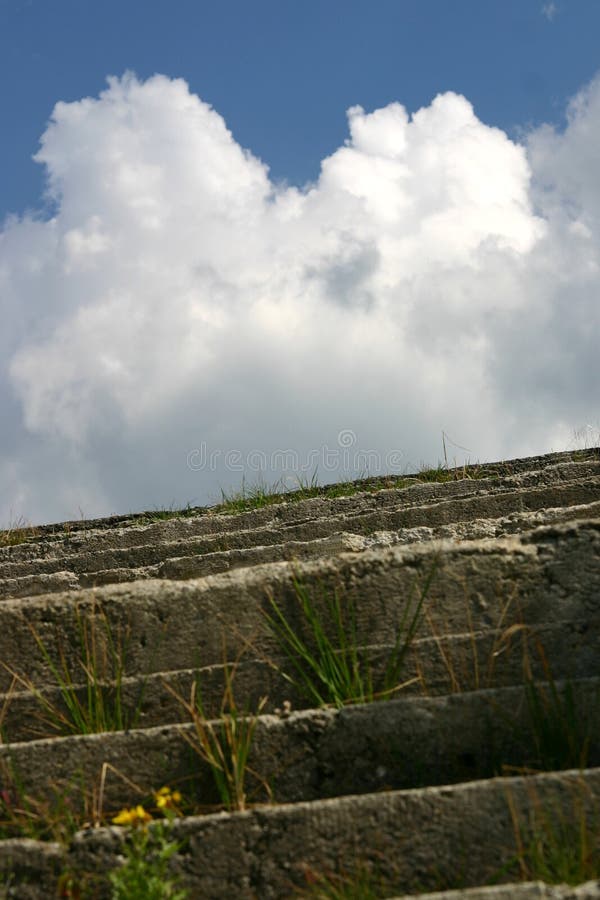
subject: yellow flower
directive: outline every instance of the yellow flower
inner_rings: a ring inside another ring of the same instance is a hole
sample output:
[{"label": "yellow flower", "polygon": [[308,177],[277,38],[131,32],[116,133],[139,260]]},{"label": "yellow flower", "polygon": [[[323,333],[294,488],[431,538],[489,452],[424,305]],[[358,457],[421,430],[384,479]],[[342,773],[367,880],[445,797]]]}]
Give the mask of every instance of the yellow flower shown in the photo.
[{"label": "yellow flower", "polygon": [[182,798],[179,791],[172,791],[167,785],[155,793],[155,800],[157,808],[162,810],[167,809],[173,809],[181,802]]},{"label": "yellow flower", "polygon": [[113,824],[120,825],[133,825],[144,824],[152,819],[151,815],[140,805],[136,805],[138,806],[121,810],[112,820]]}]

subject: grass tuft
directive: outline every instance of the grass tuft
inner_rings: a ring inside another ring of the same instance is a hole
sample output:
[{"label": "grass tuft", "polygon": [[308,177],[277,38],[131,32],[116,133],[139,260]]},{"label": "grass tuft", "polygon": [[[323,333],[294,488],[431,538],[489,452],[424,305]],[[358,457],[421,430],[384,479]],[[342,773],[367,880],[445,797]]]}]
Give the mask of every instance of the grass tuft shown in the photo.
[{"label": "grass tuft", "polygon": [[546,771],[576,768],[585,768],[588,759],[593,723],[598,720],[600,694],[597,694],[595,716],[587,715],[577,700],[572,682],[566,681],[560,690],[554,679],[542,645],[538,642],[537,647],[542,663],[546,681],[542,683],[535,681],[530,676],[527,680],[525,686],[527,705],[538,765]]},{"label": "grass tuft", "polygon": [[269,598],[270,611],[264,613],[267,624],[277,641],[289,665],[282,673],[304,697],[320,706],[334,705],[338,708],[350,703],[361,703],[388,699],[404,687],[401,678],[405,659],[419,624],[423,604],[434,574],[435,566],[427,578],[419,597],[414,600],[414,589],[404,605],[393,646],[389,652],[382,671],[377,676],[373,650],[361,645],[357,630],[357,610],[353,600],[342,604],[338,593],[323,593],[322,604],[317,604],[301,581],[294,579],[294,589],[301,621],[301,628],[297,630],[273,597]]},{"label": "grass tuft", "polygon": [[384,476],[367,478],[360,474],[356,480],[346,480],[327,485],[319,485],[316,470],[310,478],[296,476],[296,487],[290,487],[283,477],[270,486],[262,479],[249,486],[243,478],[240,490],[228,492],[221,490],[221,502],[210,509],[212,514],[234,514],[262,508],[275,504],[286,502],[295,502],[315,498],[333,499],[351,496],[360,493],[371,493],[390,488],[402,488],[411,482],[407,479],[397,476]]},{"label": "grass tuft", "polygon": [[[255,713],[239,709],[235,699],[233,687],[236,665],[224,664],[225,682],[219,718],[211,719],[206,715],[199,677],[193,682],[189,702],[175,692],[168,684],[164,685],[182,704],[191,718],[196,733],[192,736],[182,731],[184,738],[201,759],[209,768],[222,805],[228,811],[237,811],[246,809],[250,793],[263,790],[270,800],[272,795],[268,782],[249,766],[249,756],[258,719],[268,700],[263,696]],[[254,783],[252,791],[248,789],[249,776]]]},{"label": "grass tuft", "polygon": [[297,891],[296,896],[308,900],[381,900],[386,894],[385,889],[380,880],[376,878],[367,866],[356,864],[350,873],[343,872],[339,873],[317,872],[309,867],[305,868],[304,875],[307,886]]},{"label": "grass tuft", "polygon": [[10,523],[8,529],[0,530],[0,547],[4,547],[15,546],[33,540],[40,535],[40,531],[35,527],[30,525],[22,516]]},{"label": "grass tuft", "polygon": [[529,658],[525,659],[524,697],[526,706],[525,728],[523,728],[523,717],[503,708],[491,698],[492,709],[514,733],[517,741],[525,743],[530,755],[525,766],[515,766],[505,763],[502,768],[502,772],[520,771],[526,774],[531,772],[582,769],[587,766],[591,741],[600,716],[600,690],[598,686],[589,698],[582,696],[575,684],[569,680],[558,682],[554,679],[541,642],[537,640],[536,645],[542,663],[545,680],[536,680],[532,677]]},{"label": "grass tuft", "polygon": [[98,797],[96,792],[85,790],[75,777],[72,783],[66,786],[53,783],[48,789],[44,797],[35,797],[26,793],[18,773],[10,761],[3,759],[0,763],[0,839],[11,838],[26,838],[55,841],[66,846],[79,828],[85,823],[98,821]]},{"label": "grass tuft", "polygon": [[569,808],[563,804],[544,802],[532,791],[530,807],[527,824],[518,812],[513,797],[509,794],[507,799],[513,824],[517,853],[507,868],[517,868],[523,881],[540,880],[549,884],[562,884],[577,885],[589,880],[600,878],[600,829],[597,811],[592,810],[584,795],[585,784],[580,782],[572,799],[573,806]]},{"label": "grass tuft", "polygon": [[84,734],[120,731],[136,727],[140,714],[144,696],[145,684],[143,679],[135,707],[130,709],[124,704],[123,684],[130,633],[128,629],[114,633],[104,612],[97,613],[92,606],[90,614],[84,617],[78,607],[75,612],[75,628],[79,646],[77,666],[71,667],[62,643],[59,648],[59,663],[55,661],[43,639],[34,627],[30,625],[34,639],[42,657],[58,686],[62,704],[55,703],[27,677],[5,666],[15,681],[32,693],[40,705],[39,720],[46,733],[57,735]]}]

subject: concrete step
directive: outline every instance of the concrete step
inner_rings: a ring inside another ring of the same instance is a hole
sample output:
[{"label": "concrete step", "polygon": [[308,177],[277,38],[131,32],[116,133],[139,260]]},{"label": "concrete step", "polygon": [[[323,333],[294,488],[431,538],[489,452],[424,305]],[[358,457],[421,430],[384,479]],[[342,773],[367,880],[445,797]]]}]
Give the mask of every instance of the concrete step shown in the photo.
[{"label": "concrete step", "polygon": [[[437,696],[489,688],[521,685],[526,677],[544,679],[549,669],[555,680],[600,676],[600,613],[596,618],[527,625],[507,615],[502,628],[457,634],[443,633],[414,641],[407,653],[401,674],[399,695]],[[283,673],[290,672],[289,661],[277,654],[270,658],[252,658],[249,648],[247,656],[238,661],[202,667],[153,672],[143,675],[128,675],[126,658],[121,684],[121,703],[124,715],[132,727],[142,728],[181,722],[184,716],[182,705],[174,695],[189,698],[192,686],[200,679],[204,706],[208,716],[217,717],[220,713],[227,675],[235,667],[235,700],[241,709],[256,709],[264,696],[268,697],[265,712],[273,712],[287,705],[294,710],[310,708],[311,702]],[[23,689],[30,683],[31,659],[27,657],[13,670],[19,677],[11,691],[0,694],[0,708],[3,712],[1,731],[4,742],[21,742],[64,733],[57,716],[68,714],[63,692],[56,685],[55,675],[50,669],[39,675],[37,690]],[[375,685],[380,683],[394,645],[387,644],[359,648],[369,661]],[[88,687],[81,679],[82,674],[80,666],[73,675],[73,687],[79,702],[85,706]],[[107,695],[111,696],[108,671],[101,682]]]},{"label": "concrete step", "polygon": [[400,897],[391,898],[391,900],[415,900],[415,896],[422,900],[514,900],[560,900],[598,900],[600,896],[600,881],[595,880],[586,882],[576,887],[567,884],[555,885],[550,885],[540,881],[523,883],[517,883],[439,892],[404,895]]},{"label": "concrete step", "polygon": [[12,681],[8,669],[18,669],[24,658],[30,660],[29,676],[35,684],[47,678],[48,664],[40,656],[34,632],[41,637],[55,666],[64,663],[75,672],[79,659],[77,619],[104,616],[112,635],[127,641],[128,670],[130,675],[223,663],[224,644],[233,658],[250,644],[256,657],[267,658],[277,654],[277,644],[265,624],[264,611],[270,609],[268,597],[274,598],[289,618],[295,616],[298,602],[294,584],[299,580],[312,595],[317,609],[326,609],[326,597],[336,593],[355,608],[358,644],[392,644],[406,607],[431,577],[426,603],[427,619],[421,622],[416,637],[430,637],[432,633],[458,634],[501,626],[508,604],[529,624],[597,619],[600,590],[600,520],[584,520],[539,528],[521,535],[460,543],[446,541],[380,549],[305,562],[267,564],[184,582],[152,580],[38,597],[6,600],[0,605],[0,658],[5,666],[0,672],[0,690],[7,691]]},{"label": "concrete step", "polygon": [[[583,821],[590,828],[600,804],[600,769],[490,779],[489,780],[254,808],[240,813],[191,816],[175,821],[173,835],[185,848],[173,861],[173,868],[194,898],[255,900],[309,895],[310,875],[340,873],[350,876],[361,867],[370,873],[382,896],[410,895],[460,885],[460,891],[485,885],[495,877],[511,884],[518,876],[518,848],[548,828],[548,818],[560,811],[561,836],[580,833]],[[125,835],[122,828],[89,828],[77,834],[63,860],[73,872],[86,873],[98,899],[110,898],[104,873],[116,865]],[[0,871],[19,872],[20,881],[36,884],[37,893],[19,896],[49,897],[56,884],[55,875],[60,848],[28,845],[25,852],[13,843],[0,844]],[[574,895],[581,900],[597,887],[593,882]]]},{"label": "concrete step", "polygon": [[346,551],[359,552],[370,547],[412,542],[446,536],[461,540],[509,533],[547,523],[594,516],[600,513],[600,476],[553,487],[524,488],[517,491],[439,502],[425,506],[395,508],[349,516],[336,516],[280,528],[269,527],[200,539],[171,541],[155,545],[77,553],[70,556],[0,563],[0,597],[29,596],[45,592],[160,577],[187,579],[272,561],[334,555]]},{"label": "concrete step", "polygon": [[[278,543],[284,540],[311,540],[344,530],[344,520],[369,513],[390,510],[398,512],[413,507],[426,507],[434,503],[497,494],[508,495],[533,488],[563,488],[564,501],[552,502],[552,492],[547,490],[536,500],[535,493],[525,506],[507,504],[507,499],[497,501],[495,511],[486,511],[485,501],[478,509],[466,508],[470,519],[523,510],[598,500],[596,493],[586,494],[576,491],[569,499],[568,484],[597,479],[600,475],[600,459],[593,457],[585,461],[558,464],[501,478],[469,479],[439,483],[418,483],[399,489],[387,489],[331,499],[315,498],[294,502],[283,502],[257,510],[231,515],[210,514],[210,509],[200,516],[170,519],[149,524],[121,526],[114,529],[100,528],[64,532],[11,546],[0,547],[0,565],[40,560],[67,559],[85,554],[140,548],[143,560],[149,548],[164,544],[196,540],[199,552],[210,552],[212,544],[227,543],[227,549],[238,549],[257,544]],[[447,520],[443,507],[439,515],[426,524],[434,525]],[[423,524],[423,514],[416,513],[418,521],[399,524],[400,528]],[[9,567],[0,570],[0,574],[16,574]],[[335,520],[335,525],[327,530],[327,520]],[[201,537],[209,542],[203,548]]]},{"label": "concrete step", "polygon": [[[557,454],[466,470],[471,477],[441,482],[371,480],[351,496],[298,498],[231,516],[211,509],[153,522],[147,517],[121,517],[35,529],[24,543],[0,547],[0,753],[0,897],[49,898],[68,869],[97,900],[110,896],[106,873],[119,862],[125,830],[105,825],[119,808],[145,801],[163,784],[182,789],[185,815],[172,826],[182,845],[170,864],[193,898],[278,898],[340,895],[364,898],[362,875],[369,874],[375,895],[390,900],[430,892],[431,898],[596,897],[597,882],[573,888],[543,885],[517,852],[528,845],[530,829],[553,823],[562,847],[568,825],[600,856],[600,768],[563,772],[564,765],[600,766],[600,453],[593,451],[576,455]],[[298,583],[330,626],[333,595],[354,625],[356,645],[368,658],[375,678],[384,669],[401,623],[423,595],[422,613],[401,673],[402,691],[387,701],[317,708],[289,681],[290,667],[264,617],[274,601],[299,633],[310,639],[299,614]],[[236,708],[254,710],[269,696],[256,723],[250,752],[247,811],[223,813],[210,768],[193,747],[197,734],[186,699],[199,682],[206,713],[217,731],[228,725],[223,696],[233,666]],[[59,671],[84,698],[82,643],[92,640],[106,688],[119,658],[123,705],[140,716],[122,731],[58,737],[40,716],[40,697],[60,706]],[[48,818],[44,840],[26,840],[13,822],[15,810],[34,826],[39,807],[62,809]],[[84,830],[64,832],[67,810]],[[314,893],[321,882],[330,893]]]},{"label": "concrete step", "polygon": [[[556,738],[547,753],[539,754],[537,741],[541,739],[525,687],[498,688],[439,697],[410,697],[333,709],[304,710],[282,716],[262,715],[257,718],[249,759],[248,798],[254,802],[298,802],[348,795],[454,783],[491,777],[512,769],[535,771],[548,767],[548,757],[558,769],[582,763],[600,767],[600,677],[554,684],[558,700],[542,682],[537,686],[535,697],[552,708],[557,727],[565,731],[573,725],[579,745],[571,760],[565,737]],[[75,806],[81,803],[81,785],[102,787],[104,810],[114,814],[123,806],[132,806],[165,784],[178,788],[190,802],[209,809],[220,804],[209,767],[193,747],[197,740],[195,726],[188,723],[120,732],[45,739],[0,746],[0,768],[6,789],[35,797],[48,797],[59,790],[63,802]]]}]

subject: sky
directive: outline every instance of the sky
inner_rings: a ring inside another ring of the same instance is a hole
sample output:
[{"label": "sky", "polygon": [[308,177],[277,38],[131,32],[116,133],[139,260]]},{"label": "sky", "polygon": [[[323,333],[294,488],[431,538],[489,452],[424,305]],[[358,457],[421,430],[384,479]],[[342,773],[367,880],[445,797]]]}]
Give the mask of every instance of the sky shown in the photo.
[{"label": "sky", "polygon": [[329,482],[364,475],[413,471],[423,464],[481,462],[594,444],[600,434],[598,342],[600,314],[600,3],[594,0],[252,0],[141,2],[133,0],[0,0],[0,527],[215,502],[226,492],[263,483]]}]

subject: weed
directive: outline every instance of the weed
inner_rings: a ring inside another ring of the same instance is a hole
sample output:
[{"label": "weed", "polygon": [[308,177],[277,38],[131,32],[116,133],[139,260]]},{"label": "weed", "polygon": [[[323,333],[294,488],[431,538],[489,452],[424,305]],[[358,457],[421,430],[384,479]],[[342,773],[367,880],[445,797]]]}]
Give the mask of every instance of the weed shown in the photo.
[{"label": "weed", "polygon": [[441,464],[434,468],[431,468],[423,465],[416,476],[419,481],[428,482],[442,483],[455,480],[453,473]]},{"label": "weed", "polygon": [[[452,693],[462,693],[472,690],[478,690],[493,687],[495,680],[496,667],[499,657],[508,655],[512,651],[514,637],[522,637],[523,657],[527,657],[527,639],[530,628],[521,621],[510,622],[509,612],[515,599],[512,595],[503,605],[493,628],[484,632],[475,630],[470,602],[466,601],[465,605],[470,653],[465,653],[463,642],[458,643],[453,635],[453,629],[447,622],[443,622],[441,628],[436,626],[428,610],[425,611],[427,622],[447,675],[448,682],[444,689]],[[420,667],[420,681],[426,694],[427,690],[425,675]],[[487,645],[487,649],[482,653],[481,644]]]},{"label": "weed", "polygon": [[573,812],[557,803],[542,802],[535,792],[531,792],[531,805],[528,825],[524,824],[522,818],[517,811],[513,796],[509,794],[507,798],[513,824],[517,854],[504,869],[517,867],[523,881],[541,880],[547,883],[575,885],[600,877],[600,828],[597,814],[590,810],[590,804],[585,802],[584,792],[585,784],[581,781],[573,798]]},{"label": "weed", "polygon": [[478,464],[470,464],[466,463],[461,466],[448,467],[447,463],[440,463],[435,467],[430,467],[425,464],[422,465],[418,473],[412,477],[414,480],[429,483],[444,483],[452,481],[481,479],[493,477],[499,477],[498,472],[493,468]]},{"label": "weed", "polygon": [[378,900],[386,895],[385,890],[366,866],[357,865],[351,874],[343,873],[339,874],[318,872],[306,867],[304,875],[307,883],[307,887],[296,892],[298,897],[314,900]]},{"label": "weed", "polygon": [[123,810],[113,818],[113,824],[131,827],[123,848],[123,862],[119,867],[111,871],[108,876],[112,889],[111,900],[185,900],[189,892],[178,887],[176,880],[169,876],[169,861],[181,847],[171,836],[174,817],[179,814],[180,795],[178,791],[173,792],[166,786],[155,794],[156,809],[166,817],[154,822],[148,828],[153,816],[141,805]]},{"label": "weed", "polygon": [[300,476],[296,477],[297,488],[290,488],[282,478],[270,486],[260,479],[256,484],[248,486],[243,478],[241,490],[228,493],[222,490],[220,503],[210,509],[212,513],[223,514],[234,514],[285,502],[295,502],[315,498],[333,499],[367,492],[371,493],[388,488],[400,488],[409,483],[406,479],[394,476],[341,481],[333,484],[323,486],[319,485],[316,471],[309,480]]},{"label": "weed", "polygon": [[283,502],[285,493],[283,482],[278,482],[269,488],[261,479],[254,485],[248,487],[243,477],[241,488],[237,491],[227,492],[221,488],[221,502],[213,508],[213,512],[226,514],[243,512],[264,507],[276,503]]},{"label": "weed", "polygon": [[219,720],[212,720],[207,717],[202,698],[200,682],[198,678],[193,682],[189,702],[176,693],[168,684],[164,685],[182,704],[191,718],[196,733],[192,736],[182,731],[184,738],[198,755],[208,766],[223,807],[229,811],[245,809],[247,804],[247,779],[250,774],[259,788],[264,788],[270,800],[271,792],[266,780],[249,767],[248,760],[258,718],[266,703],[267,697],[262,698],[255,713],[251,714],[247,711],[240,711],[235,700],[233,686],[235,667],[225,664],[223,669],[225,682]]},{"label": "weed", "polygon": [[542,644],[537,641],[537,647],[542,663],[546,680],[544,684],[534,681],[530,675],[525,684],[526,699],[538,764],[543,770],[585,768],[588,757],[593,716],[586,716],[582,704],[578,702],[572,681],[565,681],[560,691],[551,672]]},{"label": "weed", "polygon": [[205,510],[202,508],[193,506],[189,502],[183,509],[175,509],[173,505],[167,508],[160,509],[158,508],[135,515],[134,519],[132,524],[141,525],[153,524],[158,522],[170,520],[176,518],[187,518],[202,514]]},{"label": "weed", "polygon": [[[595,695],[587,699],[582,686],[578,689],[572,681],[555,682],[541,642],[537,640],[536,647],[542,663],[545,681],[534,680],[531,673],[529,658],[525,658],[525,669],[524,696],[527,727],[523,731],[523,716],[512,714],[490,699],[494,710],[514,732],[519,741],[524,737],[531,754],[526,767],[538,771],[566,770],[586,767],[592,735],[600,707],[600,690],[590,685],[590,692]],[[502,769],[506,772],[519,767],[505,765]]]},{"label": "weed", "polygon": [[0,547],[4,547],[13,546],[27,542],[36,538],[40,533],[38,529],[30,525],[23,517],[19,518],[9,523],[8,529],[0,531]]},{"label": "weed", "polygon": [[76,778],[67,786],[56,784],[51,785],[43,798],[34,797],[26,793],[21,779],[10,761],[3,759],[0,763],[0,776],[2,788],[0,792],[0,838],[29,838],[37,840],[50,840],[66,845],[83,823],[97,821],[97,795],[93,792],[86,791]]},{"label": "weed", "polygon": [[41,707],[39,717],[45,727],[60,735],[97,733],[124,730],[136,726],[141,709],[145,685],[143,679],[136,705],[133,710],[125,708],[123,701],[123,681],[130,630],[115,635],[104,612],[97,613],[93,607],[89,616],[83,617],[78,607],[75,612],[75,624],[79,647],[78,671],[74,672],[69,664],[63,646],[59,648],[60,663],[55,662],[42,638],[34,627],[30,626],[36,645],[58,686],[63,707],[54,703],[26,676],[17,673],[5,666],[15,679],[36,697]]},{"label": "weed", "polygon": [[356,607],[354,601],[349,600],[344,611],[338,592],[323,593],[324,616],[306,588],[297,578],[293,582],[302,622],[301,630],[310,636],[306,641],[294,627],[273,597],[269,598],[271,612],[264,613],[268,626],[278,642],[292,670],[281,672],[308,700],[322,706],[332,704],[339,708],[349,703],[360,703],[389,698],[403,687],[401,676],[404,661],[417,629],[424,600],[434,574],[434,566],[419,597],[413,604],[413,591],[404,605],[394,644],[389,652],[384,668],[376,685],[374,674],[375,666],[371,648],[359,646],[356,621]]}]

